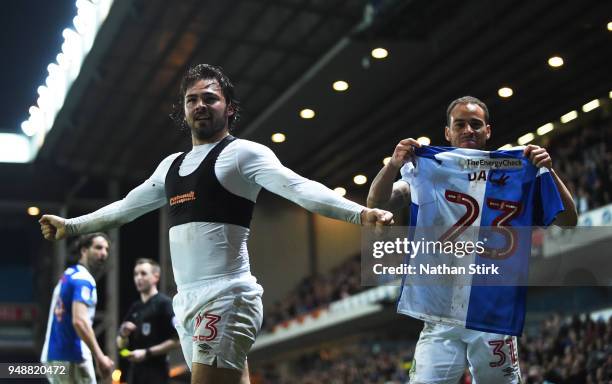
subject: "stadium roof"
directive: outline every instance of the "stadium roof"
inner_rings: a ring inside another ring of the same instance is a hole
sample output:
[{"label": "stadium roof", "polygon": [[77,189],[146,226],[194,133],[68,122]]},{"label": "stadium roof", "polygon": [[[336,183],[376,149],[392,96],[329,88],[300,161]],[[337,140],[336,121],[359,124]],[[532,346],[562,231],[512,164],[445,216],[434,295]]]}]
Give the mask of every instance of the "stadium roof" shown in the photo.
[{"label": "stadium roof", "polygon": [[[63,201],[83,178],[113,179],[132,183],[149,175],[161,159],[171,153],[190,148],[188,136],[178,132],[168,116],[175,101],[180,79],[188,65],[205,62],[222,66],[236,85],[244,110],[236,135],[271,146],[286,166],[332,187],[352,185],[352,177],[358,173],[373,177],[400,138],[429,136],[433,143],[442,144],[446,105],[454,98],[468,94],[481,98],[490,106],[493,129],[492,147],[502,146],[593,99],[607,96],[612,89],[612,32],[607,30],[612,4],[600,1],[499,1],[469,0],[465,2],[317,0],[273,0],[195,1],[132,0],[115,2],[35,161],[31,164],[0,164],[0,174],[6,182],[0,189],[0,198],[53,201]],[[566,64],[554,70],[546,62],[552,55],[560,55]],[[383,46],[390,54],[384,59],[373,59],[371,49]],[[350,85],[346,92],[332,91],[332,82],[343,79]],[[506,100],[498,97],[498,88],[509,85],[515,94]],[[270,139],[275,132],[283,132],[288,139],[282,144],[273,144]],[[312,120],[299,118],[301,108],[311,108],[316,114]]]}]

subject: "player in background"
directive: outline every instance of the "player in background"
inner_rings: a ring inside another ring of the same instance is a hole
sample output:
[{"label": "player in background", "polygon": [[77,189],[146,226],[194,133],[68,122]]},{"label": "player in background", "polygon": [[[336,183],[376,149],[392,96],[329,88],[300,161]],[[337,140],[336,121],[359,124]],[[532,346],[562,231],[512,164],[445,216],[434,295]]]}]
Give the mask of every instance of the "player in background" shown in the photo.
[{"label": "player in background", "polygon": [[159,264],[152,259],[142,258],[136,261],[134,269],[134,282],[140,297],[130,307],[119,329],[117,339],[117,345],[119,349],[130,349],[129,354],[125,356],[131,363],[127,383],[134,384],[167,383],[169,379],[168,352],[180,346],[174,324],[174,316],[171,299],[158,291],[157,285],[159,281],[161,269]]},{"label": "player in background", "polygon": [[261,326],[263,310],[261,300],[263,289],[251,274],[247,245],[254,205],[261,187],[290,200],[315,213],[356,224],[371,225],[384,225],[392,222],[392,214],[386,211],[367,208],[341,197],[321,184],[302,177],[282,165],[270,149],[257,143],[232,137],[229,130],[237,121],[240,108],[231,82],[219,67],[201,64],[189,69],[182,80],[175,122],[191,131],[192,151],[170,155],[162,161],[150,178],[130,192],[125,198],[88,215],[70,219],[44,214],[40,221],[43,236],[50,240],[60,239],[67,234],[85,233],[122,225],[150,211],[169,205],[169,233],[171,258],[178,292],[173,301],[178,330],[185,359],[192,372],[192,383],[249,383],[246,357]]},{"label": "player in background", "polygon": [[94,278],[102,269],[108,257],[109,247],[109,239],[105,233],[93,233],[79,237],[77,244],[77,251],[79,255],[78,263],[66,269],[53,292],[48,321],[46,335],[41,357],[41,362],[54,366],[60,366],[65,367],[63,372],[58,371],[57,375],[48,376],[49,382],[60,384],[67,383],[85,384],[96,383],[96,378],[92,356],[95,361],[100,375],[103,379],[111,375],[114,365],[113,361],[104,354],[98,343],[92,326],[97,300],[96,282]]},{"label": "player in background", "polygon": [[[521,380],[516,351],[516,336],[487,332],[465,320],[463,327],[451,319],[422,315],[415,307],[435,306],[442,298],[436,295],[422,298],[415,304],[416,296],[410,294],[420,290],[406,290],[404,285],[398,303],[398,312],[424,320],[425,324],[417,344],[410,383],[441,383],[456,384],[468,364],[475,384],[500,383],[516,383]],[[477,181],[462,181],[465,188],[459,192],[467,198],[464,204],[453,204],[446,201],[442,190],[442,197],[435,197],[441,192],[433,189],[436,185],[424,169],[418,170],[415,148],[421,148],[426,157],[439,159],[433,153],[437,151],[443,156],[452,152],[454,148],[440,148],[429,151],[414,139],[408,138],[398,143],[388,164],[384,166],[373,181],[368,196],[368,206],[380,206],[392,210],[409,205],[412,209],[411,225],[440,225],[441,221],[451,226],[466,212],[468,200],[478,204],[476,199],[468,195],[475,190]],[[467,96],[452,101],[447,110],[446,140],[461,153],[462,149],[484,150],[491,135],[488,107],[477,98]],[[535,221],[524,225],[548,225],[554,219],[554,224],[561,226],[575,226],[577,222],[577,212],[571,194],[552,167],[552,160],[546,149],[535,145],[527,145],[521,153],[538,169],[538,182],[549,181],[550,198],[543,197],[541,210],[548,211],[548,217],[540,223],[533,215]],[[476,304],[469,299],[470,293],[468,289],[455,289],[447,302],[458,312]],[[483,287],[477,300],[489,306],[496,305],[495,293],[508,287]],[[507,319],[509,323],[522,330],[522,319]],[[518,297],[524,292],[524,287],[518,287]],[[524,317],[524,302],[515,304],[520,309],[521,304]],[[401,168],[402,179],[395,181]],[[513,292],[517,287],[510,287],[506,292]],[[413,181],[424,185],[409,185]],[[478,289],[472,289],[472,295]],[[453,217],[444,218],[445,214]],[[460,296],[467,291],[467,296]]]}]

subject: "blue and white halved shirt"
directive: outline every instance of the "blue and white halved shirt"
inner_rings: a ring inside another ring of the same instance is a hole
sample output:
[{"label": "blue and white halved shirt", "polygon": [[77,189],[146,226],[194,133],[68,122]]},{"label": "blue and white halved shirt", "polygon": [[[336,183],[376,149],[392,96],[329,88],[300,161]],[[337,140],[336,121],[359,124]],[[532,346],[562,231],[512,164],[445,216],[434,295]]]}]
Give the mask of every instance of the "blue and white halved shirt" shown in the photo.
[{"label": "blue and white halved shirt", "polygon": [[85,360],[91,360],[91,352],[84,342],[78,336],[72,323],[72,305],[75,300],[88,306],[89,323],[93,323],[97,301],[96,283],[89,271],[83,265],[76,265],[66,269],[55,288],[53,294],[50,309],[45,341],[41,357],[41,362],[56,361],[62,361],[81,362]]},{"label": "blue and white halved shirt", "polygon": [[[522,146],[508,150],[486,151],[449,147],[423,146],[416,149],[415,164],[407,163],[401,170],[402,180],[410,185],[411,197],[411,227],[445,227],[458,229],[463,226],[478,227],[512,226],[517,227],[548,226],[564,208],[554,180],[546,168],[537,168],[524,156]],[[489,277],[481,275],[471,275],[469,284],[419,284],[409,276],[404,277],[397,308],[398,312],[426,321],[438,322],[488,332],[515,335],[522,334],[525,315],[526,285],[487,285],[482,283]],[[496,262],[512,268],[516,274],[527,275],[531,237],[521,236],[518,242],[514,257]],[[473,263],[486,263],[492,261],[477,254],[471,254]]]}]

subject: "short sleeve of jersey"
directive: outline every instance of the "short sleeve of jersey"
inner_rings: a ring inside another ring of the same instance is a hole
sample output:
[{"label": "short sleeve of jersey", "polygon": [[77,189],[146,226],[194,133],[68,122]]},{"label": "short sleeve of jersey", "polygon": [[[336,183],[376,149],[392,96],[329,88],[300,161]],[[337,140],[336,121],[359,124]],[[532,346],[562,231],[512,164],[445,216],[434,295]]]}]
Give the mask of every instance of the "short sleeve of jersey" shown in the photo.
[{"label": "short sleeve of jersey", "polygon": [[424,146],[415,149],[415,154],[414,161],[407,162],[401,169],[401,180],[412,186],[417,186],[427,180],[431,174],[433,168],[439,167],[435,155],[446,150],[444,147],[439,147]]},{"label": "short sleeve of jersey", "polygon": [[400,171],[401,175],[401,180],[412,186],[415,181],[415,173],[416,169],[413,163],[411,162],[407,162],[401,169]]},{"label": "short sleeve of jersey", "polygon": [[540,168],[537,176],[534,200],[534,208],[533,225],[538,226],[549,226],[554,220],[558,214],[564,211],[564,207],[559,192],[553,179],[549,171],[545,168]]},{"label": "short sleeve of jersey", "polygon": [[123,322],[128,321],[132,321],[131,318],[132,318],[132,314],[134,311],[135,306],[133,303],[129,308],[127,313],[123,319]]},{"label": "short sleeve of jersey", "polygon": [[163,322],[163,326],[161,331],[163,335],[165,335],[164,339],[178,339],[178,335],[175,326],[175,316],[172,308],[172,304],[170,300],[165,300],[162,306],[162,311],[164,319]]},{"label": "short sleeve of jersey", "polygon": [[83,279],[73,279],[72,284],[74,288],[73,295],[73,302],[78,301],[83,303],[90,307],[96,306],[95,294],[95,287],[90,281]]},{"label": "short sleeve of jersey", "polygon": [[435,200],[434,185],[434,181],[431,176],[433,170],[439,167],[434,156],[433,147],[424,146],[415,150],[416,155],[413,162],[407,162],[401,169],[401,180],[410,185],[410,195],[412,203],[419,205],[429,203]]}]

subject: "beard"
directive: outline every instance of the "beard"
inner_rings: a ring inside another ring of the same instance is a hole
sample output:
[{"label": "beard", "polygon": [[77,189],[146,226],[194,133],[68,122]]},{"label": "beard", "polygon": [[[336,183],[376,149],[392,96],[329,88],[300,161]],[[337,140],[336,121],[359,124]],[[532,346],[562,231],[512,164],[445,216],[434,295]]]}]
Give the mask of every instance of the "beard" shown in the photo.
[{"label": "beard", "polygon": [[217,135],[226,128],[226,121],[213,117],[206,122],[202,121],[194,121],[189,124],[192,133],[197,139],[202,140],[209,140]]},{"label": "beard", "polygon": [[93,261],[89,263],[88,264],[87,269],[96,280],[101,277],[102,277],[105,271],[105,263],[101,262]]}]

